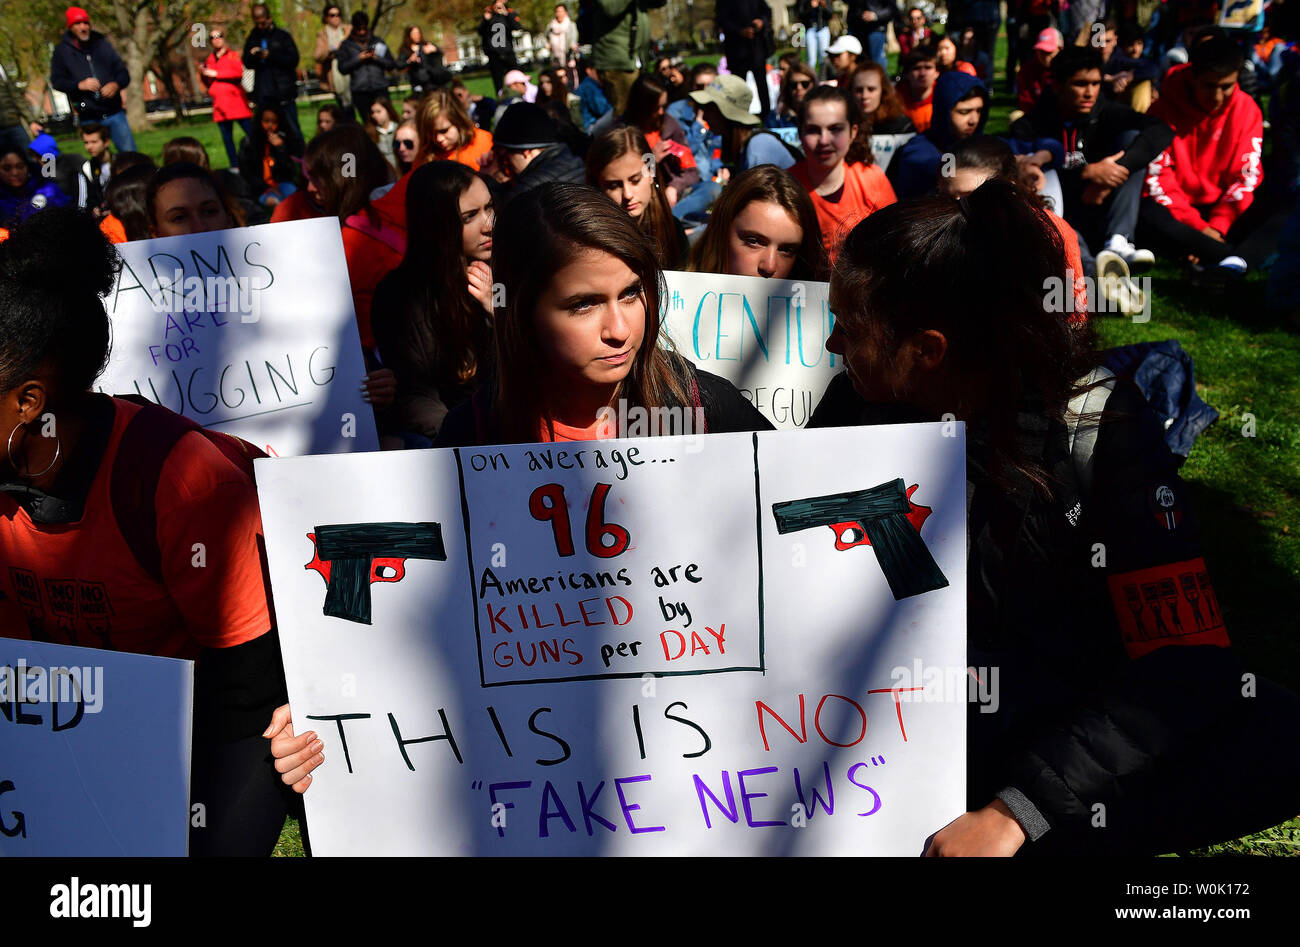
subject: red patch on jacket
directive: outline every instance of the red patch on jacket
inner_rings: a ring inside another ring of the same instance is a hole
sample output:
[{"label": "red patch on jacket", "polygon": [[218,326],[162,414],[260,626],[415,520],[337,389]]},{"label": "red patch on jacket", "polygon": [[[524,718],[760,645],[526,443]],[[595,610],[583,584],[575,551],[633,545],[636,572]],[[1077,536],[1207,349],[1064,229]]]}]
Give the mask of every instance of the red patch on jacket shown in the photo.
[{"label": "red patch on jacket", "polygon": [[1203,559],[1197,559],[1161,565],[1108,577],[1108,584],[1114,609],[1120,625],[1125,648],[1130,658],[1134,659],[1166,645],[1214,645],[1228,648],[1230,644],[1220,608]]}]

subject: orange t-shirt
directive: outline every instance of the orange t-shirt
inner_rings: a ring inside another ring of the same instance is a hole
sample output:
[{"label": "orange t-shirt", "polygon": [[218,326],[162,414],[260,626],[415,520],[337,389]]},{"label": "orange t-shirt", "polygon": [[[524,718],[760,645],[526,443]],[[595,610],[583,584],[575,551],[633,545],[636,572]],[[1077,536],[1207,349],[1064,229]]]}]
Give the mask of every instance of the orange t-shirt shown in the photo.
[{"label": "orange t-shirt", "polygon": [[1086,322],[1089,314],[1086,275],[1084,271],[1077,236],[1074,230],[1067,222],[1050,210],[1046,210],[1047,214],[1062,236],[1064,243],[1067,266],[1067,275],[1072,276],[1074,301],[1074,312],[1070,314],[1069,322],[1075,326]]},{"label": "orange t-shirt", "polygon": [[[199,432],[186,433],[175,445],[162,468],[156,493],[157,532],[164,580],[159,584],[139,565],[117,527],[109,492],[110,475],[125,426],[140,407],[114,398],[112,427],[102,458],[90,482],[81,519],[75,523],[37,524],[9,493],[0,492],[0,636],[29,639],[167,657],[196,658],[203,647],[227,648],[258,638],[272,627],[259,551],[262,531],[256,489],[248,478]],[[196,565],[198,543],[202,543],[203,565]]]},{"label": "orange t-shirt", "polygon": [[111,243],[118,244],[128,242],[128,238],[124,226],[121,221],[112,214],[109,214],[100,220],[100,229],[110,241]]},{"label": "orange t-shirt", "polygon": [[922,102],[915,102],[911,99],[909,90],[905,80],[900,80],[896,85],[896,90],[904,110],[913,123],[918,134],[928,130],[932,123],[933,103],[933,88]]},{"label": "orange t-shirt", "polygon": [[479,158],[493,148],[493,138],[489,131],[482,129],[476,129],[473,139],[467,144],[463,145],[452,151],[435,157],[440,160],[449,160],[461,163],[476,171],[479,170]]},{"label": "orange t-shirt", "polygon": [[805,158],[790,169],[791,173],[810,194],[822,232],[823,243],[832,264],[844,239],[858,222],[875,211],[896,202],[897,198],[891,184],[879,166],[848,162],[844,166],[844,185],[838,202],[828,201],[825,197],[814,193]]},{"label": "orange t-shirt", "polygon": [[614,425],[608,421],[597,418],[590,426],[583,428],[574,427],[552,420],[551,424],[554,429],[554,438],[550,437],[550,432],[544,420],[540,429],[539,442],[581,441],[610,439],[615,436]]},{"label": "orange t-shirt", "polygon": [[6,241],[9,237],[9,231],[6,229],[0,227],[0,242]]}]

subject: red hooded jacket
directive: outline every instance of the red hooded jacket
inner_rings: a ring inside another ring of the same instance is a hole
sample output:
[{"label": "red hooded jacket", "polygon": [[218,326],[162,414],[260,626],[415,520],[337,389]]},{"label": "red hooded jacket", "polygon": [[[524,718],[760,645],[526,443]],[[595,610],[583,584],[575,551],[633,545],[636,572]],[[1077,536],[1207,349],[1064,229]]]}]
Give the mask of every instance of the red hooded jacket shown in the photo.
[{"label": "red hooded jacket", "polygon": [[[1237,87],[1223,110],[1210,116],[1198,108],[1192,95],[1190,63],[1173,67],[1163,81],[1161,97],[1151,106],[1148,114],[1160,118],[1174,129],[1173,143],[1148,166],[1145,194],[1169,209],[1177,221],[1200,230],[1208,225],[1224,235],[1253,201],[1254,191],[1262,179],[1261,157],[1263,136],[1262,113],[1252,98]],[[1204,218],[1198,207],[1208,208]]]}]

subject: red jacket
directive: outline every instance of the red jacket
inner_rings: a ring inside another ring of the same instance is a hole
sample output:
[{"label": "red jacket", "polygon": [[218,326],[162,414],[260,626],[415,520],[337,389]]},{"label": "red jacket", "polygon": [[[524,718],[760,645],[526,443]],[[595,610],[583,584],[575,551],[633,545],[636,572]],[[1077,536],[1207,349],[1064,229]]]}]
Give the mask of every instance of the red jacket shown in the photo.
[{"label": "red jacket", "polygon": [[243,68],[239,53],[229,50],[219,58],[214,53],[210,54],[202,68],[215,70],[219,75],[215,78],[203,77],[213,101],[213,120],[217,122],[251,118],[251,113],[241,84],[243,72]]},{"label": "red jacket", "polygon": [[[1196,106],[1192,94],[1190,64],[1182,64],[1171,69],[1163,81],[1160,98],[1151,106],[1148,114],[1161,118],[1174,129],[1173,143],[1148,166],[1145,193],[1172,213],[1176,220],[1199,230],[1208,225],[1224,235],[1253,201],[1254,191],[1262,179],[1261,156],[1263,135],[1261,110],[1250,96],[1237,87],[1223,110],[1208,116]],[[1205,218],[1197,207],[1209,207]]]}]

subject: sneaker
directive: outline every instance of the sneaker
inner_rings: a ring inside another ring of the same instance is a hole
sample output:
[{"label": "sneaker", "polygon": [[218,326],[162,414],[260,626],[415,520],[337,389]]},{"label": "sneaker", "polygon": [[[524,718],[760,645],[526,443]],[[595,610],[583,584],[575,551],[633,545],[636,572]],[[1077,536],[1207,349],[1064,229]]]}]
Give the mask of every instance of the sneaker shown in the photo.
[{"label": "sneaker", "polygon": [[1224,258],[1217,264],[1220,268],[1225,269],[1237,274],[1245,274],[1248,268],[1246,261],[1238,256],[1233,255]]},{"label": "sneaker", "polygon": [[1154,264],[1155,260],[1154,254],[1149,250],[1137,247],[1121,234],[1112,234],[1108,240],[1105,249],[1115,253],[1121,257],[1129,267],[1138,266],[1150,266]]},{"label": "sneaker", "polygon": [[1093,304],[1094,311],[1101,313],[1119,313],[1132,316],[1143,311],[1145,302],[1144,293],[1130,277],[1127,262],[1117,253],[1107,248],[1098,254],[1096,260],[1097,271],[1096,284],[1099,299]]}]

